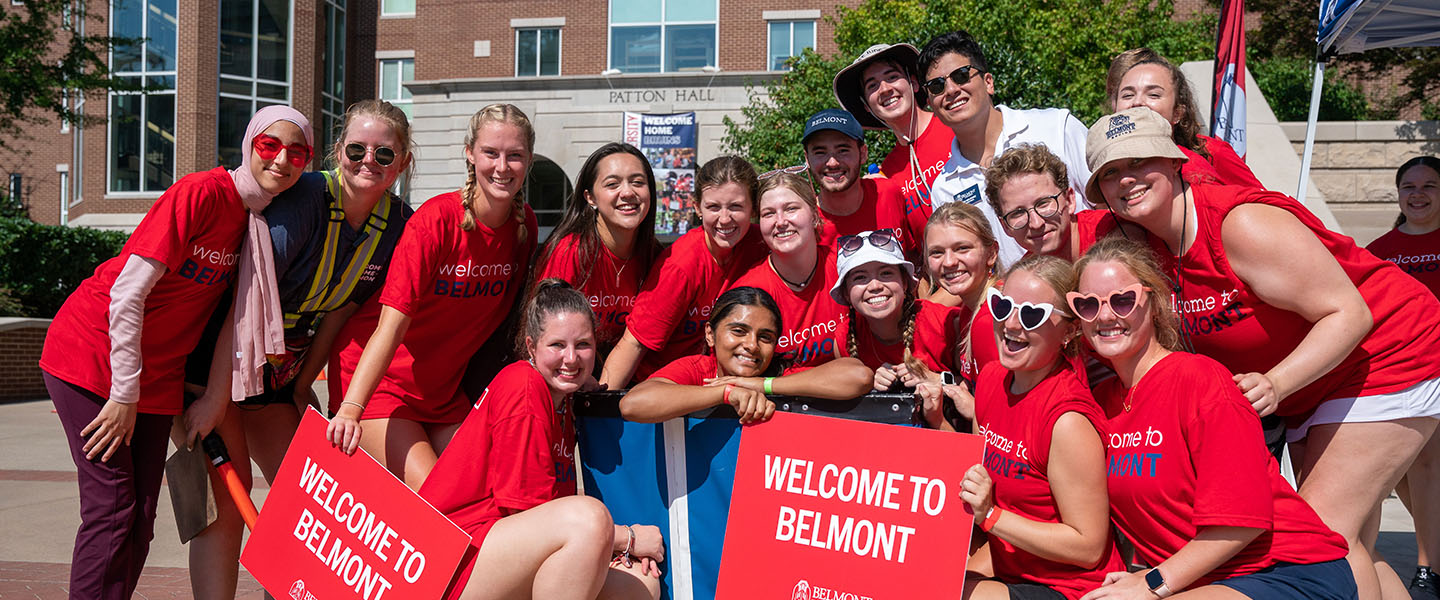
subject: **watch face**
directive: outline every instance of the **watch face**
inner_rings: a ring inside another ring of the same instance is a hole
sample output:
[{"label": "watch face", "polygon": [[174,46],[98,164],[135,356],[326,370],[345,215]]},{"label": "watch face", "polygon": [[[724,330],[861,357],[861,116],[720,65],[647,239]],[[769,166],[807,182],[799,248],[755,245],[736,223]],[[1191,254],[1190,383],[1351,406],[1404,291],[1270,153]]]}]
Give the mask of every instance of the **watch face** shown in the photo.
[{"label": "watch face", "polygon": [[1165,584],[1164,576],[1156,569],[1152,569],[1146,572],[1145,578],[1147,586],[1153,591]]}]

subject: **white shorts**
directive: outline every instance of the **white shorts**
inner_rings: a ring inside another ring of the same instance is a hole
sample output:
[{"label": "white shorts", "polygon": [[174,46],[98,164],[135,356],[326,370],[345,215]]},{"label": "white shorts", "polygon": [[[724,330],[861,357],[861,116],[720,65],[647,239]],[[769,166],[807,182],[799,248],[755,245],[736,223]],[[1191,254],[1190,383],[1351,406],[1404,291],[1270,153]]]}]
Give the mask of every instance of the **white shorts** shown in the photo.
[{"label": "white shorts", "polygon": [[1309,418],[1298,427],[1288,429],[1286,434],[1287,442],[1294,442],[1304,439],[1312,426],[1339,423],[1392,421],[1406,418],[1423,417],[1440,417],[1440,378],[1424,381],[1406,389],[1391,393],[1357,397],[1331,399],[1320,404]]}]

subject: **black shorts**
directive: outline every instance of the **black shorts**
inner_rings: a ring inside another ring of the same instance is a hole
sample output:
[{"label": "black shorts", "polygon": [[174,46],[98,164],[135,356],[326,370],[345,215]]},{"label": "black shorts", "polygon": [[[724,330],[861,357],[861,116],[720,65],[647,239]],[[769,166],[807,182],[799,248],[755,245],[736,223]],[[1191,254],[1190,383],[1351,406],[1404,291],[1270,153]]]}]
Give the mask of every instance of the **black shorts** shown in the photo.
[{"label": "black shorts", "polygon": [[1066,600],[1062,594],[1055,590],[1044,585],[1029,583],[1007,583],[1006,585],[1009,591],[1010,600]]}]

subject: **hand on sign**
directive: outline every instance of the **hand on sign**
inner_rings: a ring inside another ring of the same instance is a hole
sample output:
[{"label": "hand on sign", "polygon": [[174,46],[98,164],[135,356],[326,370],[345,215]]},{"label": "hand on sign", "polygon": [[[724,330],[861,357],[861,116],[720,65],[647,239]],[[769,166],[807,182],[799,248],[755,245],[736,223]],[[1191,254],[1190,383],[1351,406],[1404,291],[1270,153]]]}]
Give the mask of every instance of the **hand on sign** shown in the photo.
[{"label": "hand on sign", "polygon": [[993,482],[987,470],[979,463],[968,469],[961,484],[960,498],[969,505],[974,513],[974,519],[977,525],[983,522],[994,503]]},{"label": "hand on sign", "polygon": [[585,392],[593,392],[606,391],[609,385],[599,382],[591,373],[581,385],[580,391]]},{"label": "hand on sign", "polygon": [[1252,372],[1234,375],[1233,379],[1259,416],[1264,417],[1274,413],[1280,401],[1280,395],[1274,384],[1266,374]]},{"label": "hand on sign", "polygon": [[102,462],[109,460],[121,445],[129,445],[133,434],[138,409],[136,404],[125,404],[109,400],[103,406],[99,413],[81,432],[81,437],[89,437],[83,447],[87,460],[94,461],[98,455]]},{"label": "hand on sign", "polygon": [[975,417],[975,401],[973,396],[966,385],[962,384],[948,385],[943,386],[943,391],[945,395],[953,404],[959,414],[966,419],[973,421]]},{"label": "hand on sign", "polygon": [[934,428],[939,428],[944,421],[943,412],[943,405],[945,401],[945,394],[941,385],[928,382],[922,382],[915,389],[915,397],[921,401],[922,414],[927,424]]},{"label": "hand on sign", "polygon": [[1102,586],[1084,595],[1080,600],[1155,600],[1158,596],[1151,591],[1145,581],[1144,571],[1132,573],[1122,571],[1107,573]]},{"label": "hand on sign", "polygon": [[761,392],[742,387],[730,387],[725,401],[734,407],[739,416],[740,424],[745,425],[767,421],[772,417],[775,411],[775,404]]},{"label": "hand on sign", "polygon": [[917,369],[912,369],[905,364],[901,363],[893,366],[894,372],[904,386],[912,388],[916,388],[923,383],[929,383],[938,384],[942,383],[941,376],[937,373],[931,371],[922,365]]},{"label": "hand on sign", "polygon": [[899,378],[895,365],[885,363],[876,369],[873,384],[873,390],[881,392],[888,391],[891,387]]},{"label": "hand on sign", "polygon": [[352,404],[343,404],[329,422],[326,435],[331,444],[348,454],[353,454],[359,443],[362,429],[358,421],[363,411]]}]

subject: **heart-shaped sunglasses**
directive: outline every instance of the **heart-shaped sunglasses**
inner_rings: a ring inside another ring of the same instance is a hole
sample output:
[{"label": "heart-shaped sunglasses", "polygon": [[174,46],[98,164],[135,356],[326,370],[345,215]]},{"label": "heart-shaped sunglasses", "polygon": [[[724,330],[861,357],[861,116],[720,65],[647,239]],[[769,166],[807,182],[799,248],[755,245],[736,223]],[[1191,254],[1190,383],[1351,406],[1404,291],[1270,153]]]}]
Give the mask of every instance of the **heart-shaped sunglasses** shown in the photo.
[{"label": "heart-shaped sunglasses", "polygon": [[1108,305],[1113,313],[1120,318],[1125,318],[1144,305],[1150,289],[1142,284],[1137,283],[1112,291],[1103,297],[1092,294],[1082,294],[1078,292],[1070,292],[1066,294],[1067,302],[1076,315],[1082,320],[1088,322],[1094,321],[1099,316],[1101,305]]},{"label": "heart-shaped sunglasses", "polygon": [[987,293],[987,305],[993,319],[997,322],[1002,322],[1008,319],[1012,313],[1018,310],[1019,323],[1027,331],[1034,330],[1049,320],[1055,309],[1054,305],[1047,303],[1033,303],[1029,302],[1017,303],[994,288],[990,288]]}]

